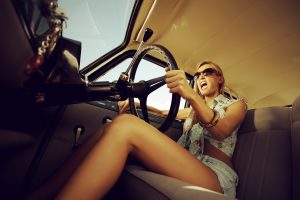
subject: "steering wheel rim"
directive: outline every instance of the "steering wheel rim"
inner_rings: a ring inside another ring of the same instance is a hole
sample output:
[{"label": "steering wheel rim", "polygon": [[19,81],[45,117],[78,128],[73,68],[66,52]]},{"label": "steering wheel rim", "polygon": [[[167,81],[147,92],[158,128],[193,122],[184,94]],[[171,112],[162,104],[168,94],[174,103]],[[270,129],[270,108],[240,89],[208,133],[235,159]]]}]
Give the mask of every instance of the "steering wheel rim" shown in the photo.
[{"label": "steering wheel rim", "polygon": [[[174,58],[170,52],[164,47],[160,45],[149,45],[142,49],[138,55],[132,68],[130,72],[129,80],[130,82],[134,82],[135,74],[140,62],[145,55],[150,51],[156,51],[163,55],[170,70],[177,70],[178,68],[177,64]],[[167,116],[163,122],[158,129],[162,132],[163,132],[167,131],[170,126],[171,126],[177,115],[179,108],[180,102],[180,98],[181,98],[179,94],[173,93],[170,107],[169,112]],[[140,99],[144,120],[149,122],[148,119],[148,110],[146,106],[147,98],[146,96],[146,99],[142,98],[143,99]],[[134,99],[131,97],[129,97],[129,101],[130,109],[131,113],[139,117],[139,116],[134,103]],[[144,116],[145,111],[146,113],[147,111],[147,117]]]}]

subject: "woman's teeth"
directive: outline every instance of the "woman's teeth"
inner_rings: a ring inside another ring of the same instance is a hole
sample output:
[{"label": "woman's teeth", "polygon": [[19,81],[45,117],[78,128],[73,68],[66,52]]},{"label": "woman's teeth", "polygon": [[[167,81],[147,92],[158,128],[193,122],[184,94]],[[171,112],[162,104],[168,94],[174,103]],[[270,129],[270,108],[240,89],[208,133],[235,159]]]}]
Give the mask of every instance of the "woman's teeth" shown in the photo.
[{"label": "woman's teeth", "polygon": [[200,86],[202,90],[207,88],[207,83],[203,82],[199,84],[201,85]]}]

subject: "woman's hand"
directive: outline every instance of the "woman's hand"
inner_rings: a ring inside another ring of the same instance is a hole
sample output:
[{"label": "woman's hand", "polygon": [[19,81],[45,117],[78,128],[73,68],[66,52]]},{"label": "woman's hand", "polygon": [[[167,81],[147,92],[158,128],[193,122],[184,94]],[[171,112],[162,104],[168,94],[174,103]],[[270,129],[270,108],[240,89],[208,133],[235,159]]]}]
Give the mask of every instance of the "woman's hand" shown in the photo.
[{"label": "woman's hand", "polygon": [[191,98],[194,94],[195,96],[195,92],[189,84],[186,77],[185,72],[182,70],[167,70],[166,73],[166,78],[165,80],[168,88],[171,93],[176,93],[180,95],[183,98],[187,100]]},{"label": "woman's hand", "polygon": [[128,109],[129,111],[129,101],[127,100],[123,101],[118,101],[119,113],[120,114],[126,112]]}]

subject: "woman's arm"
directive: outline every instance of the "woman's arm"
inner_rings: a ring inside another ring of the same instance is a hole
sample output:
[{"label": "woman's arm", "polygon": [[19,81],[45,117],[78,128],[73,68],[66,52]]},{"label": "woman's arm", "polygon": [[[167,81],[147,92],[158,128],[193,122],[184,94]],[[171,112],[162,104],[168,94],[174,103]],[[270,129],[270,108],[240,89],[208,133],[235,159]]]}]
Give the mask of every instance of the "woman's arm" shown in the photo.
[{"label": "woman's arm", "polygon": [[[183,108],[185,109],[180,109],[177,114],[176,119],[182,120],[187,118],[188,115],[191,110],[191,108]],[[169,110],[161,110],[156,108],[152,106],[147,106],[147,107],[149,111],[159,115],[162,116],[167,116],[169,112]],[[119,112],[120,114],[126,112],[128,109],[129,111],[129,103],[127,99],[126,101],[122,101],[118,102],[119,110]],[[140,108],[140,104],[139,102],[135,102],[135,104],[136,108]]]},{"label": "woman's arm", "polygon": [[[166,72],[166,82],[171,93],[178,93],[182,97],[188,101],[194,110],[197,116],[198,120],[204,123],[209,123],[214,117],[214,111],[206,104],[201,96],[194,91],[188,83],[185,74],[183,70],[173,70]],[[207,128],[214,138],[218,140],[222,140],[231,135],[234,129],[236,129],[244,119],[246,113],[245,104],[243,101],[238,101],[230,106],[226,109],[226,113],[224,118],[220,119],[216,125],[210,128]]]},{"label": "woman's arm", "polygon": [[[191,108],[190,107],[188,108],[179,109],[178,113],[177,114],[176,119],[181,120],[185,120],[188,116],[191,111]],[[169,112],[169,110],[165,110],[161,111],[161,112],[163,116],[167,116]]]},{"label": "woman's arm", "polygon": [[[129,101],[127,100],[123,101],[119,101],[118,103],[119,109],[119,114],[126,112],[128,109],[129,111],[130,106],[129,105]],[[155,113],[159,115],[163,115],[162,111],[156,108],[151,106],[147,106],[148,110],[151,112]],[[138,102],[133,102],[135,103],[135,107],[138,108],[140,108],[140,103]]]},{"label": "woman's arm", "polygon": [[[214,138],[218,140],[222,140],[226,138],[231,135],[231,134],[242,122],[244,118],[247,111],[247,107],[244,101],[242,100],[241,100],[231,105],[225,110],[225,114],[224,118],[218,120],[217,124],[211,128],[207,128]],[[189,101],[195,111],[198,118],[201,122],[205,123],[209,123],[212,119],[214,117],[214,113],[212,109],[207,106],[202,100],[196,97],[189,99]]]}]

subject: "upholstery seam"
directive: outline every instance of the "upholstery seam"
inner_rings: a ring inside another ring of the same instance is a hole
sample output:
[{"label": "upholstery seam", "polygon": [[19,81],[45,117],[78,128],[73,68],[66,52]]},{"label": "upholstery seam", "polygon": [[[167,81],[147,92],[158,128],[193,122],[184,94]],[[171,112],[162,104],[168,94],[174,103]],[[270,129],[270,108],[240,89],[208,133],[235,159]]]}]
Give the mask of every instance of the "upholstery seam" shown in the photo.
[{"label": "upholstery seam", "polygon": [[[254,147],[256,143],[257,138],[257,134],[256,136],[255,134],[252,145],[251,146],[249,160],[249,162],[246,168],[245,179],[246,180],[248,179],[249,175],[250,171],[249,173],[250,166],[252,162],[253,158],[253,153],[255,148]],[[241,199],[246,199],[245,197],[247,190],[247,183],[249,182],[245,181],[244,187],[242,191],[242,195],[244,197]]]},{"label": "upholstery seam", "polygon": [[260,132],[273,130],[274,131],[285,131],[292,132],[288,130],[290,129],[279,129],[274,128],[270,129],[264,129],[260,130],[260,129],[244,132],[242,131],[237,134],[243,134],[254,133],[258,131]]},{"label": "upholstery seam", "polygon": [[264,157],[265,158],[262,163],[262,172],[261,181],[259,186],[258,193],[261,200],[262,198],[262,194],[264,183],[266,172],[266,164],[268,159],[268,155],[270,154],[268,154],[270,147],[270,140],[271,134],[268,134],[267,137],[266,149]]}]

